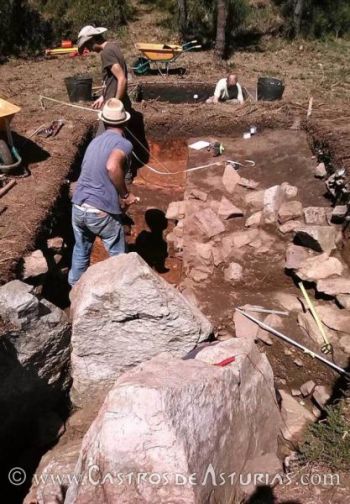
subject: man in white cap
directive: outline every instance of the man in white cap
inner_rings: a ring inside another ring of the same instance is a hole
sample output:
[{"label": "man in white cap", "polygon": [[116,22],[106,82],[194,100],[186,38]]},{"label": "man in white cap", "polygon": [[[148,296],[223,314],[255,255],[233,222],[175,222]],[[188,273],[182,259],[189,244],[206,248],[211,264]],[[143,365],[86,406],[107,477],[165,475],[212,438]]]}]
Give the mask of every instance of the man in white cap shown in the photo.
[{"label": "man in white cap", "polygon": [[92,247],[96,236],[101,238],[109,255],[114,256],[125,252],[125,245],[124,232],[121,217],[121,206],[126,207],[136,202],[138,198],[129,192],[125,184],[124,176],[132,153],[132,145],[123,135],[123,128],[130,118],[130,114],[125,109],[122,102],[115,98],[108,99],[99,115],[106,128],[105,132],[95,138],[89,145],[86,151],[82,162],[81,171],[73,197],[72,223],[75,239],[71,268],[69,273],[68,282],[73,286],[89,266]]},{"label": "man in white cap", "polygon": [[[78,34],[78,39],[77,43],[79,54],[86,48],[91,51],[99,53],[101,57],[102,67],[103,89],[103,94],[91,105],[96,109],[101,109],[104,103],[111,98],[116,98],[122,101],[126,109],[130,110],[131,103],[127,93],[127,68],[124,57],[118,44],[114,41],[106,41],[103,35],[108,29],[102,27],[84,26]],[[99,133],[103,131],[101,127]]]}]

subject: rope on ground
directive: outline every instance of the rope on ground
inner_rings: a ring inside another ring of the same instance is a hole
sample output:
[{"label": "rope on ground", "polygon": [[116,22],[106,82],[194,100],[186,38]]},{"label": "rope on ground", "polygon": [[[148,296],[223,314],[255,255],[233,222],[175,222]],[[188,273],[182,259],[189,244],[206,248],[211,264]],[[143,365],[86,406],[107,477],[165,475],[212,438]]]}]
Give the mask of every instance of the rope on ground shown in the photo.
[{"label": "rope on ground", "polygon": [[[148,149],[132,132],[127,126],[125,129],[130,135],[144,150],[144,151],[165,169],[165,172],[157,169],[144,162],[133,152],[133,155],[138,162],[149,169],[153,172],[160,175],[174,175],[191,172],[208,168],[214,166],[220,166],[224,162],[230,163],[230,164],[243,167],[248,166],[255,166],[255,162],[251,160],[246,160],[242,163],[234,160],[225,160],[214,162],[199,166],[190,168],[183,170],[175,172],[170,172],[164,163],[157,159]],[[42,109],[43,107],[44,109],[43,100],[47,100],[63,105],[87,111],[97,113],[96,109],[92,109],[87,107],[76,105],[52,98],[40,95],[39,98]]]},{"label": "rope on ground", "polygon": [[163,172],[159,170],[140,160],[138,156],[133,151],[133,155],[139,163],[144,164],[142,165],[146,167],[153,172],[160,175],[170,175],[170,176],[203,169],[213,166],[217,166],[220,165],[224,162],[222,161],[215,162],[200,166],[174,172]]}]

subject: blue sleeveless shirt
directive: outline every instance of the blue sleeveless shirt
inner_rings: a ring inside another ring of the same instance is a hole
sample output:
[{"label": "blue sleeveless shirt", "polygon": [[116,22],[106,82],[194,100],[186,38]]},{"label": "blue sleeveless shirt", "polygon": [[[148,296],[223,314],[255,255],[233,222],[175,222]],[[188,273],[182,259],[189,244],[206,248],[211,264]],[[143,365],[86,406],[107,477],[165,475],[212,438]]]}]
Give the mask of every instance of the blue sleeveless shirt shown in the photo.
[{"label": "blue sleeveless shirt", "polygon": [[125,153],[127,158],[126,163],[130,162],[131,153],[133,148],[131,143],[120,134],[114,131],[106,130],[104,133],[93,139],[87,148],[82,163],[81,171],[72,200],[74,204],[81,205],[85,203],[110,214],[120,214],[121,212],[118,193],[109,176],[106,165],[109,157],[113,150],[119,150]]}]

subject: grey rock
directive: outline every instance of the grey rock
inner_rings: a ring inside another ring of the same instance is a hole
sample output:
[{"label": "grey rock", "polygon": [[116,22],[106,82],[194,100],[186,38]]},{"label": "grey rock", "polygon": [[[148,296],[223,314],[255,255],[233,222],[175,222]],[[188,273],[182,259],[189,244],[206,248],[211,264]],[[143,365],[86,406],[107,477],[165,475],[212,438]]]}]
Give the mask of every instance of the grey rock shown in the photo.
[{"label": "grey rock", "polygon": [[306,312],[307,313],[299,313],[298,316],[298,323],[300,327],[302,327],[310,338],[319,345],[323,345],[324,341],[322,336],[314,319],[310,313]]},{"label": "grey rock", "polygon": [[280,291],[277,292],[273,294],[273,299],[283,308],[288,311],[297,312],[299,312],[303,310],[302,305],[299,300],[298,297],[292,294],[286,292]]},{"label": "grey rock", "polygon": [[295,245],[292,243],[288,245],[286,252],[286,256],[285,269],[298,269],[304,262],[304,261],[310,257],[309,252],[303,247]]},{"label": "grey rock", "polygon": [[39,308],[39,301],[33,293],[34,287],[24,283],[19,280],[14,280],[0,287],[0,315],[4,321],[13,324],[18,328],[22,328],[31,320],[38,318]]},{"label": "grey rock", "polygon": [[233,168],[231,164],[226,164],[222,180],[223,185],[228,193],[233,194],[237,185],[241,178],[237,171]]},{"label": "grey rock", "polygon": [[[283,325],[282,318],[275,314],[270,314],[265,318],[264,323],[274,329],[278,330],[282,329]],[[257,338],[269,345],[273,345],[273,340],[270,332],[260,327],[259,328],[257,334]]]},{"label": "grey rock", "polygon": [[301,359],[297,358],[293,360],[294,364],[298,367],[303,367],[303,361]]},{"label": "grey rock", "polygon": [[56,236],[58,237],[54,237],[47,240],[47,246],[49,250],[55,253],[61,253],[64,247],[64,241],[62,237]]},{"label": "grey rock", "polygon": [[255,191],[250,193],[246,195],[245,200],[247,205],[252,208],[258,211],[263,210],[264,206],[264,197],[265,191],[263,190],[258,190],[260,191]]},{"label": "grey rock", "polygon": [[284,423],[282,429],[283,437],[287,440],[300,441],[308,424],[314,421],[314,418],[312,414],[306,407],[302,405],[294,398],[284,390],[279,390],[280,394],[282,398],[281,413]]},{"label": "grey rock", "polygon": [[207,338],[212,331],[211,325],[198,309],[190,304],[180,293],[159,276],[135,252],[109,258],[90,267],[73,289],[71,293],[72,303],[71,310],[73,320],[72,351],[73,401],[80,403],[87,400],[96,392],[110,388],[118,376],[123,372],[163,351],[168,351],[177,356],[183,356],[201,341]]},{"label": "grey rock", "polygon": [[282,234],[286,234],[294,231],[303,225],[303,222],[302,222],[298,220],[291,220],[282,225],[278,225],[278,229]]},{"label": "grey rock", "polygon": [[321,408],[322,409],[327,403],[331,397],[331,391],[330,387],[322,385],[317,385],[314,390],[313,395],[314,399]]},{"label": "grey rock", "polygon": [[48,271],[48,267],[46,259],[43,254],[42,250],[36,250],[29,255],[24,258],[23,279],[26,280],[26,279],[39,277],[45,275]]},{"label": "grey rock", "polygon": [[300,390],[303,396],[305,397],[311,395],[316,386],[315,382],[312,380],[310,380],[306,382],[300,387]]},{"label": "grey rock", "polygon": [[276,185],[265,190],[264,195],[264,207],[263,211],[264,221],[267,223],[272,223],[277,221],[277,214],[285,198],[285,193],[280,185]]},{"label": "grey rock", "polygon": [[246,245],[250,244],[253,240],[257,238],[259,233],[257,229],[250,229],[252,230],[242,231],[238,231],[231,234],[230,236],[233,248],[237,248],[238,249],[245,246]]},{"label": "grey rock", "polygon": [[327,172],[325,164],[322,162],[315,167],[314,172],[314,176],[318,178],[324,178],[327,174]]},{"label": "grey rock", "polygon": [[44,299],[39,300],[30,293],[30,286],[14,280],[0,288],[0,316],[5,322],[1,335],[0,362],[0,408],[1,412],[0,440],[3,450],[0,459],[12,448],[7,443],[11,443],[12,433],[16,433],[17,441],[21,442],[22,437],[28,437],[28,428],[33,431],[32,443],[38,446],[43,443],[44,431],[40,422],[63,398],[67,393],[70,383],[69,365],[70,361],[70,324],[64,312]]},{"label": "grey rock", "polygon": [[332,212],[332,220],[337,221],[335,220],[343,219],[346,215],[348,211],[348,206],[346,205],[338,205],[336,206],[335,206]]},{"label": "grey rock", "polygon": [[318,314],[321,320],[328,328],[345,333],[350,334],[350,312],[346,310],[342,310],[332,305],[328,304],[317,307]]},{"label": "grey rock", "polygon": [[206,192],[196,189],[191,189],[189,193],[189,198],[192,199],[196,199],[204,202],[207,201],[208,195]]},{"label": "grey rock", "polygon": [[186,202],[184,201],[174,201],[176,202],[171,202],[168,207],[166,214],[166,218],[170,220],[179,220],[185,217],[186,209]]},{"label": "grey rock", "polygon": [[246,220],[245,224],[245,227],[259,226],[262,222],[262,211],[259,211],[254,213]]},{"label": "grey rock", "polygon": [[220,202],[218,209],[218,215],[224,219],[228,219],[234,217],[239,217],[244,215],[244,212],[239,208],[234,205],[224,196],[223,196]]},{"label": "grey rock", "polygon": [[278,211],[278,219],[281,225],[287,222],[298,218],[302,216],[303,212],[303,208],[302,205],[300,201],[292,200],[293,201],[289,201],[282,203]]},{"label": "grey rock", "polygon": [[341,276],[343,271],[343,264],[336,257],[330,257],[325,253],[314,257],[310,257],[305,260],[301,263],[296,271],[298,277],[303,280],[310,281],[316,281],[327,278],[331,276]]},{"label": "grey rock", "polygon": [[327,216],[331,214],[332,210],[331,208],[327,207],[307,207],[304,209],[304,213],[305,223],[309,225],[325,225],[329,222]]},{"label": "grey rock", "polygon": [[211,208],[207,208],[202,211],[196,212],[193,216],[198,227],[203,234],[209,238],[211,238],[225,231],[225,226]]},{"label": "grey rock", "polygon": [[225,280],[231,282],[235,283],[240,281],[243,277],[243,269],[241,265],[237,263],[233,262],[232,261],[224,271],[224,276]]},{"label": "grey rock", "polygon": [[298,193],[298,188],[295,186],[290,185],[288,182],[283,182],[281,185],[281,187],[287,200],[291,200],[295,199]]},{"label": "grey rock", "polygon": [[239,185],[245,187],[249,189],[255,189],[259,186],[259,182],[257,182],[251,179],[248,179],[241,177],[239,181],[238,182]]},{"label": "grey rock", "polygon": [[333,278],[329,279],[321,280],[317,282],[317,288],[318,292],[321,292],[331,296],[336,296],[340,294],[350,294],[350,278]]},{"label": "grey rock", "polygon": [[40,463],[40,465],[36,470],[36,477],[33,481],[29,492],[25,498],[22,504],[31,504],[35,503],[60,504],[64,502],[66,492],[70,483],[70,476],[74,474],[75,466],[79,456],[79,452],[81,444],[81,440],[68,442],[64,445],[45,454]]},{"label": "grey rock", "polygon": [[337,232],[335,228],[331,226],[304,226],[296,230],[295,239],[297,242],[304,246],[312,249],[318,252],[325,252],[329,253],[336,248],[336,238]]},{"label": "grey rock", "polygon": [[[259,352],[252,341],[231,340],[203,347],[196,355],[195,359],[180,360],[165,352],[119,377],[95,420],[84,438],[75,471],[76,475],[85,480],[85,484],[72,482],[66,494],[65,504],[77,502],[91,502],[101,504],[106,502],[145,503],[169,502],[188,504],[201,504],[212,499],[216,502],[232,502],[243,497],[243,492],[239,485],[239,478],[232,482],[228,479],[223,486],[214,483],[220,473],[242,473],[276,455],[278,435],[281,423],[279,410],[275,398],[272,370],[265,355]],[[91,484],[88,477],[89,466],[95,464],[99,466],[103,460],[103,473],[121,474],[136,473],[168,475],[168,481],[161,480],[156,486],[147,477],[144,482],[129,484],[126,479],[119,484]],[[187,481],[191,474],[195,474],[199,485],[179,485],[175,478],[178,473]],[[237,356],[234,362],[223,368],[214,365],[232,356]],[[270,471],[271,465],[266,463]]]},{"label": "grey rock", "polygon": [[336,296],[336,298],[341,307],[346,309],[349,310],[350,310],[350,294],[340,294]]},{"label": "grey rock", "polygon": [[348,354],[350,354],[350,335],[343,335],[339,340],[339,344],[343,351],[347,353]]}]

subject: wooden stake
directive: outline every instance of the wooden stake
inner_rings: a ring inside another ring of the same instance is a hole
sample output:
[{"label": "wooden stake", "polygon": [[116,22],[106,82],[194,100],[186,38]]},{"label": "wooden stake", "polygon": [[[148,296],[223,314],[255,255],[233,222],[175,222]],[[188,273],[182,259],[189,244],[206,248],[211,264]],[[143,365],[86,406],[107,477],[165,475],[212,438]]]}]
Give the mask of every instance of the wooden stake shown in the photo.
[{"label": "wooden stake", "polygon": [[309,102],[307,114],[307,119],[311,116],[312,112],[313,104],[313,97],[310,97]]},{"label": "wooden stake", "polygon": [[16,185],[16,179],[15,181],[14,179],[9,182],[1,189],[0,190],[0,198],[6,194],[10,189]]}]

